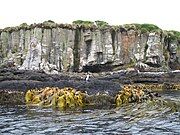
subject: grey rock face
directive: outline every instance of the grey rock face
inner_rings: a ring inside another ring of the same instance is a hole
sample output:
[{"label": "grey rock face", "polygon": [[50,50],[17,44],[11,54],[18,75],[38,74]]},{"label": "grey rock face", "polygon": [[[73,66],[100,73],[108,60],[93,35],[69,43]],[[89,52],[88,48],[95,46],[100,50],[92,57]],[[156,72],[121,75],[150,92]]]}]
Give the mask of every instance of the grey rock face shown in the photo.
[{"label": "grey rock face", "polygon": [[137,38],[138,38],[136,43],[133,49],[133,52],[135,61],[140,62],[138,61],[143,62],[145,59],[145,48],[147,44],[147,40],[148,36],[144,34],[139,34]]},{"label": "grey rock face", "polygon": [[[30,43],[28,51],[26,55],[26,57],[22,65],[19,69],[22,70],[22,69],[25,70],[42,70],[49,74],[55,74],[59,73],[57,71],[56,65],[50,64],[45,58],[42,58],[42,56],[43,51],[41,45],[38,40],[37,38],[32,38],[32,39]],[[41,57],[42,59],[41,61]]]},{"label": "grey rock face", "polygon": [[20,48],[19,47],[19,43],[20,35],[19,31],[14,31],[16,32],[12,32],[11,35],[11,41],[10,45],[11,51],[16,53],[17,52],[18,52]]},{"label": "grey rock face", "polygon": [[[96,71],[100,71],[106,68],[107,71],[120,69],[127,68],[136,68],[146,70],[154,69],[158,69],[163,70],[164,64],[168,70],[168,68],[175,69],[179,69],[180,57],[179,46],[179,42],[171,42],[167,43],[161,35],[157,33],[145,33],[143,34],[135,30],[129,29],[130,30],[123,29],[113,30],[110,28],[105,29],[95,28],[96,29],[68,26],[62,27],[57,25],[43,27],[37,25],[33,27],[28,27],[28,29],[23,28],[10,31],[1,31],[0,36],[0,64],[2,65],[8,61],[6,60],[10,60],[13,64],[21,69],[35,69],[39,70],[42,69],[49,73],[55,73],[63,71],[77,71],[93,71],[96,67]],[[169,56],[166,60],[164,54],[168,54]]]},{"label": "grey rock face", "polygon": [[160,41],[160,36],[158,34],[154,33],[150,33],[148,39],[147,43],[146,58],[147,59],[146,62],[148,65],[155,66],[161,66],[163,61],[164,61],[163,50],[163,46]]},{"label": "grey rock face", "polygon": [[83,66],[87,65],[96,64],[104,64],[108,62],[112,62],[113,60],[113,51],[111,35],[110,31],[103,31],[97,30],[93,33],[88,32],[90,34],[88,38],[85,34],[84,40],[84,44],[86,46],[82,49],[86,50],[84,52],[84,57]]},{"label": "grey rock face", "polygon": [[2,32],[1,35],[1,39],[0,37],[1,41],[0,39],[1,43],[1,50],[2,54],[1,55],[3,56],[1,56],[3,60],[6,58],[9,50],[9,43],[8,45],[9,33],[7,32]]},{"label": "grey rock face", "polygon": [[180,45],[178,45],[177,41],[172,41],[168,44],[169,56],[170,54],[169,63],[169,67],[172,69],[179,70],[180,66],[180,48],[179,50],[180,46]]},{"label": "grey rock face", "polygon": [[61,69],[63,71],[70,71],[73,67],[73,55],[74,57],[73,53],[74,43],[74,38],[75,34],[73,30],[60,29],[60,41],[61,39],[60,44],[60,53]]},{"label": "grey rock face", "polygon": [[26,57],[21,67],[19,68],[21,69],[34,70],[38,70],[40,69],[41,57],[41,46],[38,42],[36,38],[33,38],[30,43],[28,51],[26,55]]}]

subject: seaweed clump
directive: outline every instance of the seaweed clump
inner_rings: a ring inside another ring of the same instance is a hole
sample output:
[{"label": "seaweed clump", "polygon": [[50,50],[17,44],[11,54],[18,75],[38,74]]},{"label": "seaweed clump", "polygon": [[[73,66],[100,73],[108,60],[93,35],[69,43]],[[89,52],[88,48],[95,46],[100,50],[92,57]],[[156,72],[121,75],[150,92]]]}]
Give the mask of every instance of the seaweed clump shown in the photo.
[{"label": "seaweed clump", "polygon": [[137,85],[124,85],[123,89],[121,90],[123,91],[119,91],[119,92],[116,96],[115,100],[117,108],[118,107],[119,107],[124,104],[131,103],[136,103],[134,102],[138,103],[148,100],[153,100],[154,98],[160,96],[157,93],[153,92],[149,91],[151,90],[146,89],[146,86],[144,85],[139,86]]},{"label": "seaweed clump", "polygon": [[56,87],[52,87],[52,88],[48,87],[41,89],[35,89],[29,90],[26,92],[25,99],[27,105],[33,105],[43,107],[48,107],[57,108],[61,110],[74,109],[76,109],[86,107],[105,108],[113,107],[114,106],[119,107],[124,104],[131,103],[138,103],[143,102],[147,100],[153,100],[156,96],[157,98],[158,94],[150,91],[151,90],[147,90],[145,85],[140,86],[136,85],[125,85],[123,89],[119,91],[119,92],[115,97],[111,96],[107,93],[98,93],[93,95],[89,95],[86,93],[75,89],[70,87],[66,87],[62,89],[60,89]]},{"label": "seaweed clump", "polygon": [[70,109],[75,108],[82,107],[85,105],[84,96],[85,98],[85,93],[83,93],[72,88],[68,87],[61,89],[60,89],[56,87],[49,88],[51,87],[47,87],[43,89],[35,89],[29,90],[26,92],[25,99],[27,105],[32,105],[44,107],[49,107],[58,108],[63,110],[66,109]]}]

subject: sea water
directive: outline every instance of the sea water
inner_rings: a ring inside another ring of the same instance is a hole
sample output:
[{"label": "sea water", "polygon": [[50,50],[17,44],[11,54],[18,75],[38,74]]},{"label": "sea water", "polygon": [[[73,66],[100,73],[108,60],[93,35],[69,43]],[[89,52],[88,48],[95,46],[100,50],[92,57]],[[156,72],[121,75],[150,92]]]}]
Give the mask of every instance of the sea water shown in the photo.
[{"label": "sea water", "polygon": [[134,103],[125,105],[120,107],[121,108],[102,109],[86,108],[82,110],[70,111],[63,111],[55,110],[48,108],[28,107],[24,105],[18,105],[14,106],[10,105],[4,106],[0,106],[0,134],[5,135],[17,134],[18,135],[37,135],[45,134],[50,135],[59,134],[66,135],[72,134],[97,135],[110,134],[108,135],[119,134],[127,135],[132,134],[143,134],[166,135],[180,135],[180,90],[174,91],[168,90],[160,93],[162,102],[150,104],[146,103]]}]

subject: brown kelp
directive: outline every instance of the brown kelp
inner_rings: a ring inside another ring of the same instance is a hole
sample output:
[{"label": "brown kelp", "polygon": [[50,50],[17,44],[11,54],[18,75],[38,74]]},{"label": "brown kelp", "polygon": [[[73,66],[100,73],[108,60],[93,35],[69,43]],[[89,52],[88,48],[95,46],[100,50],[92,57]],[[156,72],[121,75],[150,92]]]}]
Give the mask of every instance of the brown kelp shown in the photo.
[{"label": "brown kelp", "polygon": [[87,106],[104,106],[102,107],[114,106],[118,107],[124,104],[131,103],[140,103],[148,100],[152,100],[156,97],[158,97],[158,94],[149,90],[146,89],[146,85],[124,85],[123,89],[118,92],[115,97],[111,96],[107,93],[106,92],[102,93],[92,94],[94,95],[88,95],[87,92],[83,92],[70,87],[66,87],[61,89],[57,87],[47,87],[39,89],[32,89],[27,91],[25,97],[26,104],[29,105],[45,107],[49,107],[62,109],[66,109],[81,108]]},{"label": "brown kelp", "polygon": [[80,91],[78,91],[70,87],[65,87],[67,88],[60,89],[56,87],[45,87],[47,88],[39,89],[40,90],[36,89],[28,90],[26,93],[25,98],[27,105],[32,105],[46,107],[60,108],[61,109],[80,107],[84,106],[85,102],[84,103],[84,98],[86,94]]}]

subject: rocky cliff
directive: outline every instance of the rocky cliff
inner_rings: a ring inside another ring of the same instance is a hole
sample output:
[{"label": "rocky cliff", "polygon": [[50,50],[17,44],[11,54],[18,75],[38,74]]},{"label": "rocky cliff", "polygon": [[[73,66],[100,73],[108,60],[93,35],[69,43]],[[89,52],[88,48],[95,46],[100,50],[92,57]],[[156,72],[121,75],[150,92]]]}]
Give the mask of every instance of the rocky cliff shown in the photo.
[{"label": "rocky cliff", "polygon": [[91,22],[89,21],[82,21],[78,20],[73,22],[73,24],[57,24],[52,21],[45,21],[44,23],[28,25],[24,23],[17,27],[10,27],[0,30],[0,65],[10,67],[15,66],[20,69],[38,70],[42,69],[48,73],[57,73],[63,71],[73,71],[78,72],[85,71],[95,72],[106,71],[110,71],[128,68],[134,68],[143,71],[157,71],[178,70],[180,69],[180,33],[176,31],[164,31],[152,24],[132,24],[120,26],[109,26],[106,22],[100,21]]}]

